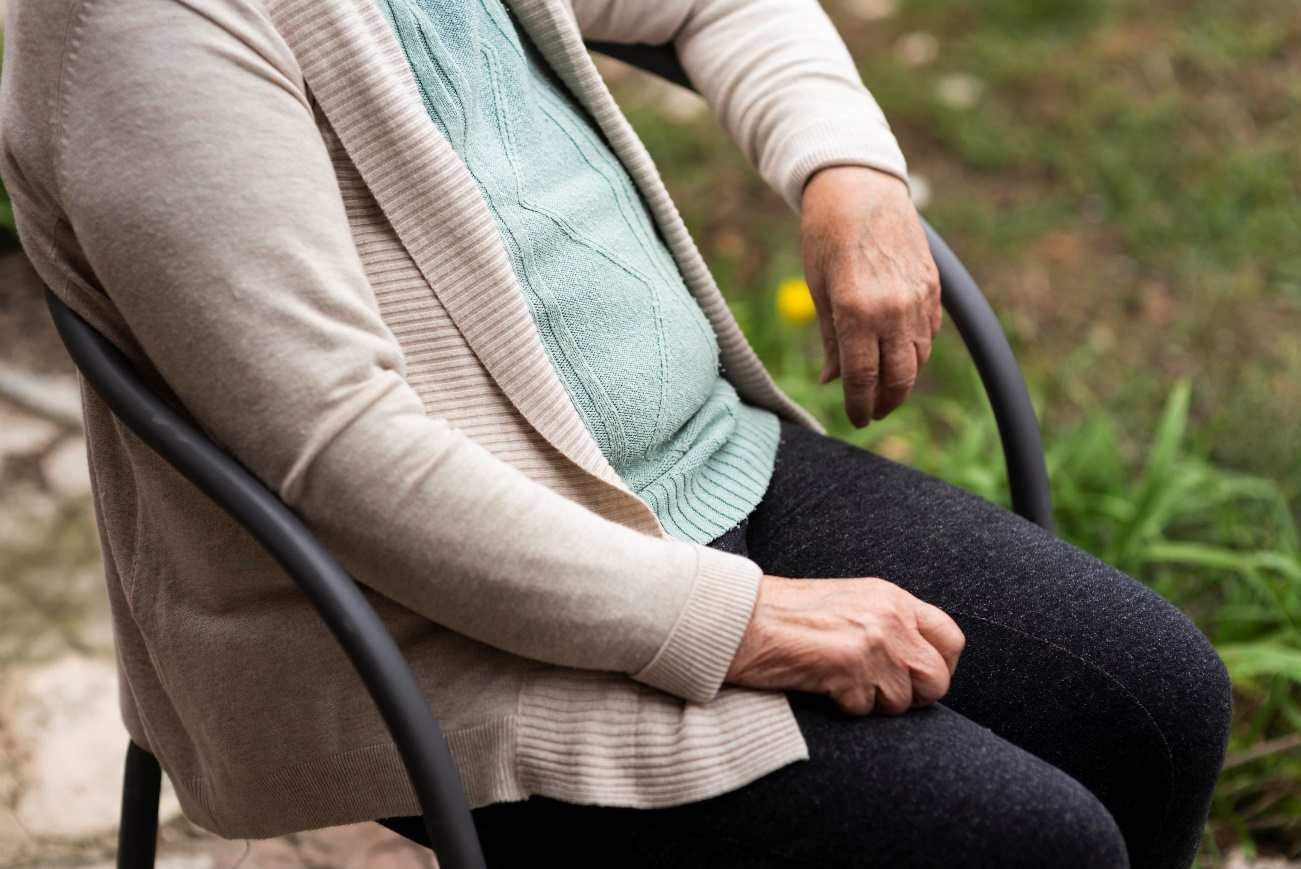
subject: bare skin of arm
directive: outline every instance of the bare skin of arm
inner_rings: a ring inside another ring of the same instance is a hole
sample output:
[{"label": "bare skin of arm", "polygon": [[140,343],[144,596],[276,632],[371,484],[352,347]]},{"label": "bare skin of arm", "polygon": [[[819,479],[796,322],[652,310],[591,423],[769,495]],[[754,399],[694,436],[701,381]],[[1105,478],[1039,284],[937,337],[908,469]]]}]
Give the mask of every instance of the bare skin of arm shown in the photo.
[{"label": "bare skin of arm", "polygon": [[904,401],[928,358],[942,318],[938,275],[916,212],[904,183],[893,175],[860,166],[834,166],[819,171],[807,182],[802,203],[802,251],[806,276],[816,306],[825,355],[821,383],[841,378],[849,419],[859,428],[886,416]]},{"label": "bare skin of arm", "polygon": [[759,689],[794,690],[828,695],[847,713],[863,716],[873,711],[894,715],[939,700],[946,692],[966,639],[948,614],[880,578],[828,579],[791,579],[765,575],[753,616],[727,675],[727,682]]},{"label": "bare skin of arm", "polygon": [[[888,414],[905,400],[928,357],[941,321],[939,278],[905,185],[893,176],[862,166],[827,167],[814,175],[805,188],[802,211],[802,237],[805,271],[817,310],[825,354],[822,383],[841,377],[850,421],[861,427]],[[865,715],[873,711],[894,715],[934,702],[946,693],[966,639],[948,614],[881,578],[799,579],[765,576],[752,618],[728,674],[727,681],[748,687],[827,694],[849,714]]]}]

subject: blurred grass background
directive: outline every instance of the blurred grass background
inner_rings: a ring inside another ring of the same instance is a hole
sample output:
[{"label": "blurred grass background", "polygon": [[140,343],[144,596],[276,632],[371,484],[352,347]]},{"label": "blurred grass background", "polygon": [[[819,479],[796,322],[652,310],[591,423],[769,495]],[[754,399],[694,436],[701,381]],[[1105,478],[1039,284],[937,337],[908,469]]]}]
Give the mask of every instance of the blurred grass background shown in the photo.
[{"label": "blurred grass background", "polygon": [[[1216,644],[1233,675],[1236,693],[1235,735],[1203,849],[1202,865],[1217,865],[1227,849],[1301,857],[1301,574],[1297,526],[1301,489],[1301,345],[1296,328],[1301,289],[1301,3],[1289,0],[824,0],[908,154],[923,211],[969,266],[1002,317],[1031,383],[1044,428],[1061,534],[1155,587],[1191,615]],[[653,155],[742,324],[782,385],[838,435],[1004,502],[1005,482],[996,430],[958,336],[946,329],[909,405],[862,432],[846,423],[837,384],[816,386],[821,354],[815,328],[800,311],[798,221],[759,180],[695,98],[604,63],[619,98]],[[16,247],[8,201],[0,194],[0,250]]]},{"label": "blurred grass background", "polygon": [[[1002,318],[1027,374],[1044,427],[1060,534],[1155,587],[1187,612],[1214,641],[1234,678],[1237,725],[1203,849],[1202,865],[1216,865],[1229,849],[1301,857],[1301,571],[1297,526],[1301,487],[1301,93],[1301,3],[1285,0],[824,0],[908,156],[922,210],[973,271]],[[804,319],[791,282],[801,275],[797,220],[754,174],[700,102],[605,62],[614,90],[654,157],[742,324],[783,387],[841,437],[873,448],[1005,504],[1005,477],[994,423],[956,332],[946,329],[911,401],[889,419],[859,432],[846,423],[838,385],[816,386],[821,353],[816,326]]]}]

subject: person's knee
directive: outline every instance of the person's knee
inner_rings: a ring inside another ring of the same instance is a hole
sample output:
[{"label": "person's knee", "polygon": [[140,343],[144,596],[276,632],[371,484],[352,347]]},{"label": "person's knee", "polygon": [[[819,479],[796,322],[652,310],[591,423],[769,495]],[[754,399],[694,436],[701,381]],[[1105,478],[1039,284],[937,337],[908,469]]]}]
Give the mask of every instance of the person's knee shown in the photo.
[{"label": "person's knee", "polygon": [[1129,865],[1125,840],[1116,822],[1100,801],[1081,784],[1060,771],[1053,770],[1051,774],[1038,776],[1035,785],[1016,794],[998,814],[997,821],[989,832],[995,840],[1001,842],[1002,861],[998,865],[1008,867],[1054,866],[1058,869],[1115,869]]},{"label": "person's knee", "polygon": [[1187,762],[1200,763],[1217,771],[1227,742],[1232,711],[1232,693],[1229,675],[1221,659],[1211,643],[1187,617],[1173,606],[1165,603],[1163,616],[1153,628],[1152,639],[1161,648],[1155,665],[1140,689],[1140,700],[1154,712],[1160,711],[1159,725],[1173,748],[1193,755],[1182,759]]},{"label": "person's knee", "polygon": [[1223,661],[1208,639],[1193,626],[1192,630],[1196,633],[1194,651],[1190,656],[1192,663],[1187,672],[1186,678],[1190,680],[1189,692],[1194,695],[1199,709],[1204,710],[1206,718],[1206,735],[1222,749],[1216,760],[1222,760],[1222,750],[1227,743],[1231,721],[1233,705],[1231,679]]}]

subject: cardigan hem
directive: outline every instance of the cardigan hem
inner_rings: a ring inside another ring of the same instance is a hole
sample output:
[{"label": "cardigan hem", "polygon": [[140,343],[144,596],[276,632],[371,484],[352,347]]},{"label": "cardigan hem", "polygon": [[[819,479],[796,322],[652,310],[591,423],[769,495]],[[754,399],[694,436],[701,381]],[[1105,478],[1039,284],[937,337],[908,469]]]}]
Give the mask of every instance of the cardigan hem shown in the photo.
[{"label": "cardigan hem", "polygon": [[[522,695],[520,713],[445,734],[450,753],[462,779],[471,808],[544,796],[573,803],[638,808],[664,808],[719,796],[807,756],[807,748],[784,694],[727,688],[710,704],[692,704],[606,673],[553,668],[531,677]],[[228,839],[265,839],[313,829],[421,814],[396,745],[385,742],[306,762],[256,779],[176,778],[169,773],[186,819]],[[641,723],[634,741],[619,735],[619,721],[633,711]],[[685,753],[678,741],[687,728],[703,735]]]}]

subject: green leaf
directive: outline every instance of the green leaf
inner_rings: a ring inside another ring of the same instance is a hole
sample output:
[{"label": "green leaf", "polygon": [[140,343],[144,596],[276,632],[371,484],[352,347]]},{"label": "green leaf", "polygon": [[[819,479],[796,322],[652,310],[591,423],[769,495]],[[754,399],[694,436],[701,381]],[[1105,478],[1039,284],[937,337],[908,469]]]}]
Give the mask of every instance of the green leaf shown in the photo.
[{"label": "green leaf", "polygon": [[[1275,641],[1259,641],[1223,646],[1217,649],[1233,681],[1263,676],[1279,676],[1293,683],[1301,684],[1301,649]],[[1294,635],[1291,640],[1297,641]]]}]

